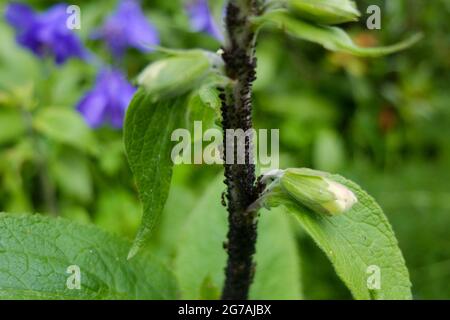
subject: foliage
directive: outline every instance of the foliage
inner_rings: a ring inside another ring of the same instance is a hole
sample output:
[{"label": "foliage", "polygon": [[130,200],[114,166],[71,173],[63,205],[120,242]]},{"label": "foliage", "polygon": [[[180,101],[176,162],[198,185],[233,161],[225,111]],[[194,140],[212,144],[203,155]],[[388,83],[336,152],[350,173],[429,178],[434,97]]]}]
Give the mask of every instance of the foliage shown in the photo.
[{"label": "foliage", "polygon": [[[0,210],[11,213],[0,217],[0,296],[11,298],[114,299],[219,298],[226,255],[222,247],[226,231],[225,209],[220,205],[220,194],[225,188],[217,177],[222,171],[218,166],[174,166],[165,157],[172,145],[164,143],[173,128],[185,127],[183,120],[203,119],[211,127],[216,126],[219,105],[214,85],[226,85],[215,52],[221,45],[218,32],[195,32],[182,2],[157,0],[145,5],[145,14],[158,31],[162,47],[187,49],[173,52],[158,48],[151,54],[129,49],[120,59],[120,65],[133,85],[146,83],[146,68],[171,60],[168,78],[147,79],[149,93],[139,88],[129,108],[124,131],[113,127],[90,128],[75,106],[95,83],[98,65],[72,59],[57,68],[50,61],[40,60],[16,44],[14,30],[1,18],[0,24]],[[359,0],[360,22],[335,25],[355,18],[355,13],[331,20],[327,15],[312,19],[300,4],[294,12],[274,8],[272,13],[254,20],[258,31],[258,79],[255,83],[255,128],[280,128],[281,167],[308,167],[341,174],[358,183],[378,201],[378,205],[354,183],[332,176],[353,190],[359,201],[351,211],[330,219],[297,205],[291,209],[298,222],[280,208],[261,211],[256,260],[256,278],[249,297],[256,299],[411,298],[405,260],[413,283],[412,296],[419,299],[449,298],[449,205],[450,121],[448,84],[450,80],[448,2]],[[77,32],[83,43],[106,64],[119,65],[101,41],[93,41],[89,36],[116,7],[115,0],[98,2],[75,1],[82,9],[83,27]],[[364,281],[352,275],[366,276],[366,267],[372,264],[393,266],[386,275],[383,292],[368,292]],[[87,290],[65,291],[66,267],[75,264],[92,272],[85,275]],[[364,58],[402,49],[416,41],[416,37],[378,52],[375,45],[395,43],[408,34],[422,31],[425,38],[403,52],[375,59]],[[382,7],[382,30],[366,30],[366,8],[373,3]],[[224,1],[210,1],[211,11],[219,19]],[[29,4],[42,11],[55,2],[30,0]],[[27,211],[64,217],[60,219],[18,215]],[[133,240],[137,233],[131,259],[126,261],[131,245],[119,236]],[[139,277],[139,284],[130,283],[131,277]],[[143,222],[140,228],[141,210],[139,197],[143,207]],[[91,223],[116,235],[105,234]],[[392,229],[380,208],[384,209]]]},{"label": "foliage", "polygon": [[[126,252],[129,246],[127,242],[107,234],[92,226],[81,226],[66,220],[55,220],[38,216],[14,216],[2,214],[0,227],[2,248],[1,252],[0,291],[0,297],[12,299],[172,299],[177,298],[177,291],[175,278],[173,274],[147,254],[142,255],[131,262],[126,260]],[[60,284],[65,284],[68,278],[67,273],[71,273],[69,267],[77,265],[82,272],[80,280],[83,290],[72,290],[68,287]]]}]

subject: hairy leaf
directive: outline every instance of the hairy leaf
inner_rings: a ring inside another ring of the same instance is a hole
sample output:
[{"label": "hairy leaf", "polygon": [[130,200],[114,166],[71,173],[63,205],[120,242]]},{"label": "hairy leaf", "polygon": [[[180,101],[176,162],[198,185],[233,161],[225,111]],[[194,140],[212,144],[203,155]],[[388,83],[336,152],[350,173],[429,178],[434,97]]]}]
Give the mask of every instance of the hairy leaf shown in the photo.
[{"label": "hairy leaf", "polygon": [[[222,244],[226,239],[228,225],[226,209],[220,204],[220,196],[226,185],[222,183],[223,178],[218,178],[211,186],[191,213],[178,241],[178,247],[175,267],[183,299],[197,299],[205,296],[204,292],[206,287],[208,292],[216,292],[215,298],[219,298],[224,279],[224,272],[227,256]],[[286,217],[282,212],[280,214],[264,212],[261,216],[257,246],[257,250],[255,259],[257,264],[255,278],[250,293],[250,299],[301,299],[301,291],[299,260],[294,236]]]},{"label": "hairy leaf", "polygon": [[416,34],[405,40],[394,45],[379,47],[360,47],[356,45],[345,31],[339,28],[335,27],[316,25],[293,17],[285,10],[274,10],[254,19],[255,26],[260,26],[265,23],[274,24],[279,28],[284,30],[294,36],[312,42],[317,43],[329,50],[344,52],[358,56],[365,57],[377,57],[394,53],[405,49],[411,46],[417,42],[422,38],[422,34]]},{"label": "hairy leaf", "polygon": [[[288,212],[295,215],[300,223],[325,253],[332,262],[337,273],[350,290],[356,299],[411,299],[411,285],[407,268],[393,231],[382,210],[375,201],[356,184],[337,175],[329,175],[330,178],[348,187],[357,197],[358,201],[351,210],[344,214],[332,217],[312,212],[287,198],[283,200],[277,194],[277,201],[283,203]],[[375,270],[380,270],[380,282],[378,287]]]},{"label": "hairy leaf", "polygon": [[171,139],[172,132],[177,128],[185,112],[186,96],[166,100],[154,101],[151,95],[141,88],[136,94],[131,103],[126,116],[124,131],[125,148],[131,168],[133,172],[143,207],[143,218],[138,234],[130,251],[129,258],[133,257],[150,236],[152,230],[164,207],[169,191],[173,165],[171,158],[171,150],[173,146]]},{"label": "hairy leaf", "polygon": [[[20,216],[0,214],[0,299],[175,299],[177,296],[176,281],[171,273],[146,253],[130,261],[125,260],[129,246],[127,242],[112,236],[92,226],[82,226],[67,220],[50,218],[41,216]],[[80,290],[76,285],[76,268],[79,268]]]}]

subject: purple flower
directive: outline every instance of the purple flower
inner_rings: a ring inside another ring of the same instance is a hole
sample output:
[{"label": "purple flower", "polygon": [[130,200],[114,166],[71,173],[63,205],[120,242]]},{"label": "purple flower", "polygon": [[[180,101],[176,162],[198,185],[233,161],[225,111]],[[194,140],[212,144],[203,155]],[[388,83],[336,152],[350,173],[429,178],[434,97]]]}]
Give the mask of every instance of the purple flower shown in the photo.
[{"label": "purple flower", "polygon": [[192,28],[198,32],[206,32],[220,41],[223,41],[223,36],[210,11],[207,0],[191,0],[186,6],[186,8]]},{"label": "purple flower", "polygon": [[12,3],[7,6],[5,16],[7,22],[16,29],[16,39],[19,44],[30,50],[37,56],[41,58],[49,56],[53,57],[57,64],[63,64],[68,58],[75,57],[83,59],[87,58],[87,53],[78,37],[68,28],[66,24],[68,17],[66,11],[67,5],[61,4],[55,5],[43,13],[36,13],[28,5],[17,3]]},{"label": "purple flower", "polygon": [[98,39],[103,39],[108,45],[114,56],[121,57],[128,47],[133,47],[141,51],[146,52],[152,51],[151,46],[159,44],[159,36],[156,29],[147,19],[140,7],[139,3],[135,0],[122,0],[116,10],[116,12],[109,16],[103,26],[93,34],[93,38]]},{"label": "purple flower", "polygon": [[121,72],[117,70],[102,70],[98,76],[94,88],[85,95],[80,101],[77,106],[77,110],[82,114],[85,120],[91,128],[96,128],[107,123],[111,124],[114,128],[122,128],[125,112],[129,104],[136,89],[128,82],[125,75]]}]

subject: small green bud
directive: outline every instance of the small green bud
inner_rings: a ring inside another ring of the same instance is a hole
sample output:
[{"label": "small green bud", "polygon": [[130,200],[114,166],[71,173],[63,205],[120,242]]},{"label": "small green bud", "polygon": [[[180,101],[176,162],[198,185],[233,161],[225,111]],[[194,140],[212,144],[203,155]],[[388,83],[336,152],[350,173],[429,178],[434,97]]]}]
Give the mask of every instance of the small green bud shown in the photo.
[{"label": "small green bud", "polygon": [[357,199],[353,192],[343,185],[328,178],[326,174],[322,172],[309,169],[286,169],[280,179],[281,187],[294,199],[299,203],[315,212],[326,214],[331,216],[341,214],[350,210],[357,201]]},{"label": "small green bud", "polygon": [[161,60],[155,62],[146,67],[138,77],[138,84],[145,88],[147,92],[157,97],[164,96],[175,96],[183,94],[189,91],[201,83],[211,71],[220,67],[220,61],[218,55],[204,51],[198,50],[196,51],[188,51],[184,54],[180,53],[177,55]]},{"label": "small green bud", "polygon": [[353,0],[287,0],[288,5],[292,11],[304,19],[312,22],[330,25],[338,24],[353,21],[357,21],[360,16],[360,13]]}]

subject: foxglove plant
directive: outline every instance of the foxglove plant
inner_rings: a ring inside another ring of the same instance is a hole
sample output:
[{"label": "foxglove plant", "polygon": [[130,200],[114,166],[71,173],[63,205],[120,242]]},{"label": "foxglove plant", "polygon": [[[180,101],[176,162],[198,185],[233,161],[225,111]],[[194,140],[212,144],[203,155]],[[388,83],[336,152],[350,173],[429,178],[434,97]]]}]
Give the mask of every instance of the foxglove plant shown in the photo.
[{"label": "foxglove plant", "polygon": [[[252,283],[258,280],[259,265],[255,265],[256,240],[264,238],[265,255],[277,250],[270,260],[284,259],[287,255],[276,240],[286,236],[280,227],[274,237],[265,239],[267,228],[262,228],[258,236],[258,214],[270,215],[261,208],[271,209],[276,216],[280,207],[293,216],[329,258],[337,273],[356,299],[412,299],[411,286],[407,268],[392,229],[379,204],[356,184],[338,175],[305,168],[278,169],[257,176],[256,164],[252,161],[253,135],[248,133],[240,144],[227,139],[226,131],[252,132],[253,94],[252,86],[256,76],[256,40],[263,35],[262,28],[280,29],[293,37],[317,43],[329,50],[365,57],[376,57],[404,49],[416,42],[418,35],[396,45],[378,48],[360,48],[337,24],[356,20],[360,14],[352,0],[274,0],[267,3],[261,0],[227,0],[226,5],[226,33],[223,47],[216,52],[209,52],[201,49],[185,50],[158,49],[167,56],[147,66],[138,77],[138,87],[126,112],[124,131],[125,148],[143,207],[142,223],[132,246],[93,227],[84,227],[62,220],[55,221],[38,217],[17,217],[0,214],[0,256],[0,296],[38,298],[170,299],[191,297],[198,298],[210,288],[221,288],[223,299],[246,299],[250,297]],[[222,184],[208,192],[206,202],[198,204],[203,215],[191,217],[191,225],[203,227],[205,232],[192,231],[180,241],[175,266],[176,277],[142,250],[157,227],[169,193],[173,167],[171,136],[175,129],[188,126],[186,119],[193,120],[197,114],[210,116],[222,125],[225,191],[223,202],[228,212],[227,239],[219,237],[220,219],[209,210],[217,204]],[[95,87],[77,107],[94,127],[106,121],[119,126],[126,102],[135,91],[117,71],[104,71],[99,77]],[[113,46],[116,53],[122,54],[124,46],[140,44],[140,36]],[[10,267],[23,264],[23,256],[27,256],[27,281],[17,281],[25,272]],[[272,283],[278,284],[278,275],[291,271],[272,267],[269,274]],[[216,260],[222,241],[227,255],[224,275],[221,257]],[[215,247],[196,259],[192,258],[191,253],[201,251],[212,243]],[[367,278],[370,270],[379,270],[381,277],[373,283]],[[242,149],[244,163],[226,162],[229,154],[235,159]],[[65,289],[60,283],[66,279],[66,271],[75,270]],[[83,285],[77,282],[77,271],[84,272]],[[42,275],[52,274],[51,279]]]},{"label": "foxglove plant", "polygon": [[[368,57],[382,56],[408,47],[418,40],[419,35],[392,46],[376,48],[358,47],[345,32],[334,25],[356,20],[360,14],[352,0],[299,0],[271,1],[267,6],[262,0],[228,0],[226,10],[226,37],[224,46],[215,54],[194,50],[189,51],[165,50],[169,57],[150,65],[141,75],[139,81],[140,86],[128,110],[125,125],[125,146],[141,197],[144,213],[141,227],[129,255],[131,259],[148,240],[164,207],[168,192],[173,163],[169,156],[171,147],[170,132],[180,126],[185,110],[182,106],[193,96],[203,98],[197,92],[206,86],[216,88],[220,103],[211,103],[210,97],[203,99],[204,109],[213,106],[220,109],[223,134],[229,130],[242,130],[249,133],[252,128],[252,85],[256,77],[256,40],[263,26],[276,27],[295,37],[317,43],[330,50]],[[255,163],[251,160],[253,152],[253,138],[250,134],[245,136],[244,146],[238,146],[224,137],[225,200],[229,216],[229,229],[225,246],[228,257],[222,294],[222,299],[246,299],[255,273],[254,255],[257,236],[258,211],[263,207],[272,208],[280,205],[296,216],[301,224],[327,254],[335,266],[337,272],[348,286],[356,298],[396,298],[407,299],[411,297],[408,274],[391,228],[381,210],[371,198],[357,186],[341,177],[308,169],[295,169],[279,170],[276,175],[262,175],[257,179]],[[384,273],[390,280],[384,282],[382,291],[373,291],[364,283],[367,261],[386,266]],[[207,17],[197,13],[205,11],[205,2],[197,1],[190,11],[199,15],[197,28],[211,31]],[[371,237],[377,248],[366,247],[360,243],[353,244],[335,237],[341,232],[354,239]],[[227,154],[237,155],[240,150],[244,150],[245,164],[226,163]],[[357,257],[364,257],[352,271],[346,264]],[[141,138],[145,134],[152,144]],[[365,221],[376,228],[372,231]],[[391,256],[389,263],[383,256]],[[156,160],[149,162],[148,156]],[[212,62],[222,60],[222,64]],[[377,255],[370,254],[375,250]]]}]

